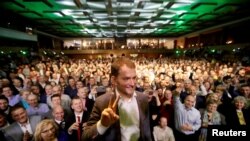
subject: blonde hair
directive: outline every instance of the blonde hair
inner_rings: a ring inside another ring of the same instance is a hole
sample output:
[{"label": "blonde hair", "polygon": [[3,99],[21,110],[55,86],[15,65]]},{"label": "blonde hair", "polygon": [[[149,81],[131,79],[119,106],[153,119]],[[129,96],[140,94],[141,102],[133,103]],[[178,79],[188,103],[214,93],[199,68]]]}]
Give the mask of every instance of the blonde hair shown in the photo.
[{"label": "blonde hair", "polygon": [[49,125],[50,125],[54,126],[52,127],[55,128],[55,137],[57,136],[58,128],[58,127],[55,122],[51,119],[45,119],[43,120],[39,123],[37,124],[34,136],[35,140],[36,141],[43,141],[41,134],[42,134],[42,130]]},{"label": "blonde hair", "polygon": [[31,91],[27,89],[23,89],[25,90],[20,90],[19,94],[20,92],[20,96],[21,96],[25,93],[23,92],[29,92],[27,93],[31,94]]}]

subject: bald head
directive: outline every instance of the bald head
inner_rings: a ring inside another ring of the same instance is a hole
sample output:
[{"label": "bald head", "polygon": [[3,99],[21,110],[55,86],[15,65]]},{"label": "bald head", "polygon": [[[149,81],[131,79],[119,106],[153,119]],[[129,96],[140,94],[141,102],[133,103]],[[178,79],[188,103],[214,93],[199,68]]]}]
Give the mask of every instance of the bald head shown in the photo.
[{"label": "bald head", "polygon": [[64,120],[64,110],[62,106],[55,106],[54,108],[53,106],[52,114],[55,120],[62,121]]}]

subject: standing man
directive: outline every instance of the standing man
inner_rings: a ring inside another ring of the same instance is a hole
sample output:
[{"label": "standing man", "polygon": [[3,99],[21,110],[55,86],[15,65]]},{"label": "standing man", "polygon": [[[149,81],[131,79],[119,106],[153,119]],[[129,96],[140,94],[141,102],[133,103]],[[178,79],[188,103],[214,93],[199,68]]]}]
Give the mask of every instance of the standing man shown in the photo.
[{"label": "standing man", "polygon": [[112,64],[111,69],[111,80],[113,88],[113,92],[102,95],[97,98],[91,114],[83,133],[83,140],[120,141],[152,141],[149,121],[149,115],[148,100],[146,96],[142,94],[135,91],[136,85],[136,67],[134,63],[130,60],[126,58],[119,58]]},{"label": "standing man", "polygon": [[68,132],[69,136],[69,140],[72,141],[81,141],[82,132],[84,132],[83,130],[83,126],[86,122],[88,119],[89,115],[88,111],[84,111],[83,106],[82,99],[79,98],[81,97],[76,96],[72,99],[71,103],[71,107],[73,111],[73,112],[66,121],[66,128]]},{"label": "standing man", "polygon": [[175,119],[175,129],[176,129],[175,133],[176,141],[194,141],[198,140],[198,137],[197,132],[201,126],[201,115],[199,111],[195,108],[194,107],[195,101],[195,97],[192,95],[187,95],[184,100],[184,103],[181,103],[180,96],[181,90],[180,88],[176,88],[176,89],[173,93],[174,97],[174,101]]}]

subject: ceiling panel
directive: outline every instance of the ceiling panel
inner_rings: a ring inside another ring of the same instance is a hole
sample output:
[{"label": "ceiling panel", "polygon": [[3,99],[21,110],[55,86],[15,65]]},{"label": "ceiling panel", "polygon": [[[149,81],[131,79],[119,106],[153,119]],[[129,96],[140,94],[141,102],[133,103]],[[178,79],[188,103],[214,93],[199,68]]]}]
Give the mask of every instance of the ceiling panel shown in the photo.
[{"label": "ceiling panel", "polygon": [[1,0],[0,4],[0,8],[22,16],[34,22],[33,28],[54,35],[61,37],[77,37],[81,36],[86,37],[114,37],[119,35],[119,37],[148,36],[152,36],[177,37],[207,28],[248,17],[250,12],[249,0]]}]

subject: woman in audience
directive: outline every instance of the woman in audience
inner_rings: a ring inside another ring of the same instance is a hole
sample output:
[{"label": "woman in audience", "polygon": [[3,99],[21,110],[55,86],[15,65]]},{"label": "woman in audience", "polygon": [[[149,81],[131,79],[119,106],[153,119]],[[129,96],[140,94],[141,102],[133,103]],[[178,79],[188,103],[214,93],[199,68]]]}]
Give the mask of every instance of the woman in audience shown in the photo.
[{"label": "woman in audience", "polygon": [[165,89],[164,96],[164,100],[161,104],[160,113],[161,117],[166,117],[168,120],[168,126],[171,126],[169,127],[174,128],[174,110],[173,99],[173,95],[171,90],[167,89],[166,91]]},{"label": "woman in audience", "polygon": [[34,136],[35,140],[36,141],[56,141],[58,140],[57,137],[58,128],[54,121],[50,119],[47,119],[43,120],[39,123],[38,124],[36,128]]},{"label": "woman in audience", "polygon": [[207,129],[209,125],[223,125],[221,124],[226,125],[224,116],[217,111],[218,101],[214,100],[215,99],[211,99],[207,101],[206,108],[205,110],[200,110],[201,114],[201,120],[202,120],[200,136],[199,137],[199,141],[206,141],[207,135]]},{"label": "woman in audience", "polygon": [[245,97],[241,96],[238,96],[234,98],[232,107],[227,107],[230,108],[230,109],[226,116],[226,120],[228,124],[228,125],[233,126],[239,126],[243,125],[250,126],[250,114],[248,110],[246,109],[247,103],[247,101]]},{"label": "woman in audience", "polygon": [[29,105],[27,101],[28,96],[31,94],[30,90],[21,90],[20,93],[21,99],[19,103],[26,109],[30,108],[29,107]]}]

